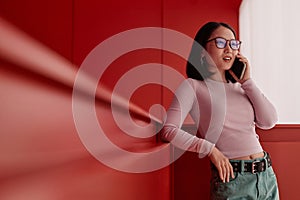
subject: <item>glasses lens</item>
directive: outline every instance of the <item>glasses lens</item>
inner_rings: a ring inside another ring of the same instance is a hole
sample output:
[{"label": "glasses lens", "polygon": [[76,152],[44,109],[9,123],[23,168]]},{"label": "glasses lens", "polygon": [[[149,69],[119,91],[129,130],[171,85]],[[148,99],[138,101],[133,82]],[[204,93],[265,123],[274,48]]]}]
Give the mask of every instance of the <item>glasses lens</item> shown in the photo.
[{"label": "glasses lens", "polygon": [[240,47],[240,41],[236,40],[231,40],[230,43],[230,47],[235,50],[238,50]]},{"label": "glasses lens", "polygon": [[217,47],[220,48],[225,48],[226,44],[226,40],[222,38],[216,38],[215,41]]}]

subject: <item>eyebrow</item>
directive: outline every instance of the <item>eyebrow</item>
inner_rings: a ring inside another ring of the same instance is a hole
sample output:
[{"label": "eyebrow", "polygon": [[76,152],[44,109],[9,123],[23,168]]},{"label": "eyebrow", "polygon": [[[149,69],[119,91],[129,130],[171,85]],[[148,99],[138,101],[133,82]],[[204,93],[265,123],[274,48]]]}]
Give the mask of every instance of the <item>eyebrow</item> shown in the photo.
[{"label": "eyebrow", "polygon": [[238,40],[236,38],[228,39],[225,38],[221,36],[217,36],[211,39],[222,38],[226,40]]}]

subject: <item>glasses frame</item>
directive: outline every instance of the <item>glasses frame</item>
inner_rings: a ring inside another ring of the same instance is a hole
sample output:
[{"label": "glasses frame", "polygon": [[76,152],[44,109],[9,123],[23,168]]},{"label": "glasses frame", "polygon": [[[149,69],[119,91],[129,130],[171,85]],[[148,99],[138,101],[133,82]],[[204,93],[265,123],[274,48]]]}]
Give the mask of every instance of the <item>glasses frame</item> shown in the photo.
[{"label": "glasses frame", "polygon": [[[239,50],[242,42],[241,41],[236,39],[232,39],[228,40],[222,37],[216,37],[211,39],[210,39],[206,41],[206,43],[210,42],[214,40],[215,42],[216,47],[220,49],[224,49],[226,46],[229,41],[229,45],[231,49],[235,50]],[[226,41],[225,46],[222,48],[218,47],[217,43],[217,39],[222,39]],[[236,49],[232,47],[232,43],[231,42],[233,41],[237,41],[239,43],[239,47]]]}]

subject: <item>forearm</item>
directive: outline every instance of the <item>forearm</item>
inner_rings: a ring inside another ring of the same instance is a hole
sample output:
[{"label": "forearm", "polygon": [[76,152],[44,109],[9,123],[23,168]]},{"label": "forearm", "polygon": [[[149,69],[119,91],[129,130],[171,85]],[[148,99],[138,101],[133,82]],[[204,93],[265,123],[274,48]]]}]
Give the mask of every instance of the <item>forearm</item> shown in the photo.
[{"label": "forearm", "polygon": [[161,131],[161,135],[163,140],[168,141],[176,147],[186,151],[189,151],[198,153],[200,158],[202,158],[210,154],[212,150],[215,145],[206,140],[202,139],[187,132],[173,125],[165,125]]},{"label": "forearm", "polygon": [[255,120],[256,124],[259,128],[266,129],[272,128],[276,123],[278,119],[277,113],[275,108],[271,102],[267,99],[255,84],[253,80],[251,79],[248,80],[242,84],[242,88],[244,89],[246,95],[247,95],[253,106],[255,114]]}]

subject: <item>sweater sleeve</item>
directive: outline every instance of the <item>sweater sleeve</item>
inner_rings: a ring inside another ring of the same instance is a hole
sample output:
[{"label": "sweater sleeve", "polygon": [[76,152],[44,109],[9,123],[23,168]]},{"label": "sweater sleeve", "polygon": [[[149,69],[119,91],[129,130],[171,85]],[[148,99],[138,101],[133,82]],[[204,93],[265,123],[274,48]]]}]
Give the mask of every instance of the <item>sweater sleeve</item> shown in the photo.
[{"label": "sweater sleeve", "polygon": [[252,79],[248,80],[242,84],[242,88],[244,89],[246,95],[247,95],[251,102],[253,106],[255,114],[255,118],[256,126],[262,129],[269,129],[275,126],[276,123],[278,119],[277,113],[275,108],[271,102],[266,98],[256,85]]},{"label": "sweater sleeve", "polygon": [[198,153],[200,158],[204,157],[210,154],[214,146],[215,145],[206,140],[193,135],[185,131],[181,128],[184,121],[187,116],[192,108],[195,108],[197,104],[196,95],[191,82],[187,80],[180,85],[176,91],[172,102],[167,112],[167,117],[164,125],[161,131],[161,135],[163,140],[168,141],[176,147],[186,151],[190,151]]}]

